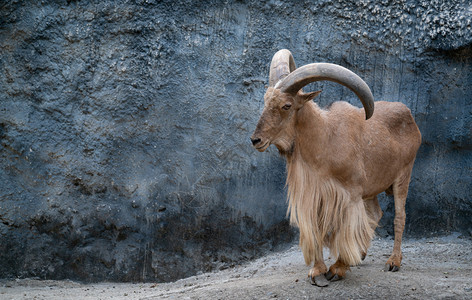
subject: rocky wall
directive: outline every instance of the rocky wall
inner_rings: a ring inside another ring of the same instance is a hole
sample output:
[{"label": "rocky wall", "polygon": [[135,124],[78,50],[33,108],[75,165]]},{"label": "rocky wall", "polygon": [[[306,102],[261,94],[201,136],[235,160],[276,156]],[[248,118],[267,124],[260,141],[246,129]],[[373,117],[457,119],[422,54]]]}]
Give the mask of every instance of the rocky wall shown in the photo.
[{"label": "rocky wall", "polygon": [[[366,80],[377,100],[402,101],[410,107],[423,135],[423,141],[415,166],[407,206],[407,235],[420,236],[459,231],[470,235],[472,206],[471,188],[472,148],[471,120],[472,112],[472,7],[468,1],[348,1],[57,1],[2,1],[0,9],[0,277],[67,278],[86,281],[168,281],[217,268],[226,268],[287,244],[297,237],[286,218],[284,162],[272,146],[267,153],[259,153],[252,148],[249,139],[263,106],[262,101],[271,56],[281,48],[291,49],[298,66],[313,62],[332,62],[350,68]],[[322,107],[338,99],[360,105],[354,95],[343,87],[330,83],[317,83],[308,87],[324,89],[319,101]],[[393,200],[383,195],[380,202],[385,212],[379,235],[392,235]]]}]

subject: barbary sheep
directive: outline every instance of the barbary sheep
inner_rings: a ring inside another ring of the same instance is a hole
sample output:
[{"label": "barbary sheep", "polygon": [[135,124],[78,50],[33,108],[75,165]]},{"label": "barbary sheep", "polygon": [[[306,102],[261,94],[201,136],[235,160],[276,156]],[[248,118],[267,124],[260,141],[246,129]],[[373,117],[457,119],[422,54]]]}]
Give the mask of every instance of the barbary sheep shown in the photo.
[{"label": "barbary sheep", "polygon": [[[277,52],[271,62],[268,87],[264,97],[264,108],[251,139],[253,146],[262,153],[273,143],[286,159],[288,196],[288,211],[291,223],[299,228],[300,234],[299,243],[307,265],[314,264],[309,273],[312,283],[319,286],[327,286],[329,281],[341,280],[350,266],[359,264],[365,256],[382,213],[376,196],[382,192],[393,193],[395,206],[394,230],[395,234],[393,251],[386,264],[387,271],[398,271],[402,261],[401,243],[405,222],[405,204],[414,160],[421,141],[421,134],[408,108],[400,102],[375,102],[375,113],[372,93],[366,83],[354,73],[339,65],[324,63],[315,63],[296,68],[292,54],[286,49]],[[301,90],[306,84],[322,80],[332,81],[347,87],[355,93],[362,102],[364,109],[359,109],[345,102],[335,102],[327,109],[321,109],[313,100],[321,91],[305,93]],[[326,245],[337,260],[328,270],[323,259],[323,249]]]}]

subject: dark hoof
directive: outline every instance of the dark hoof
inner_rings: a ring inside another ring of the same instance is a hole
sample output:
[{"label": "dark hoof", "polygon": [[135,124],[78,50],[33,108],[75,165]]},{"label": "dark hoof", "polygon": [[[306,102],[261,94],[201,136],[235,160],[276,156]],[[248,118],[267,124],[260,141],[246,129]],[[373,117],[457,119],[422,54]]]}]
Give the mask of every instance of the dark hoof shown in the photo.
[{"label": "dark hoof", "polygon": [[311,284],[320,287],[327,287],[329,284],[328,280],[327,280],[323,274],[321,275],[315,276],[314,278],[310,277],[311,279]]},{"label": "dark hoof", "polygon": [[333,282],[336,281],[343,279],[343,277],[338,275],[339,274],[334,274],[330,271],[328,271],[325,275],[326,279]]},{"label": "dark hoof", "polygon": [[361,256],[361,260],[364,261],[367,255],[366,253],[362,253]]},{"label": "dark hoof", "polygon": [[399,267],[394,265],[386,264],[385,267],[385,271],[395,272],[399,271],[400,268]]}]

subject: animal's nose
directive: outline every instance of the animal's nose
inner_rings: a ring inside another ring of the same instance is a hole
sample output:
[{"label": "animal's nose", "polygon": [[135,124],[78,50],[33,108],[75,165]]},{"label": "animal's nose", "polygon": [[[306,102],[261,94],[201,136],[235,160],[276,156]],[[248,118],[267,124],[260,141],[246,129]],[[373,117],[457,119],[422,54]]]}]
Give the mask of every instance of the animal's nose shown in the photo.
[{"label": "animal's nose", "polygon": [[261,143],[261,139],[259,138],[251,138],[251,141],[253,145],[255,145],[259,143],[260,141]]}]

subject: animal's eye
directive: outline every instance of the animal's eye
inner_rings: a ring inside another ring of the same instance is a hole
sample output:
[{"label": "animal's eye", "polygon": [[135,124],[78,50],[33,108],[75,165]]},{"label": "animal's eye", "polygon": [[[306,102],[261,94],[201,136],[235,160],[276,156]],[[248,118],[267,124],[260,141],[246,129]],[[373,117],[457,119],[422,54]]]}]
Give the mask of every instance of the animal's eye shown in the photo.
[{"label": "animal's eye", "polygon": [[285,104],[282,108],[284,110],[289,110],[290,109],[292,105],[289,103]]}]

